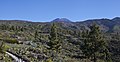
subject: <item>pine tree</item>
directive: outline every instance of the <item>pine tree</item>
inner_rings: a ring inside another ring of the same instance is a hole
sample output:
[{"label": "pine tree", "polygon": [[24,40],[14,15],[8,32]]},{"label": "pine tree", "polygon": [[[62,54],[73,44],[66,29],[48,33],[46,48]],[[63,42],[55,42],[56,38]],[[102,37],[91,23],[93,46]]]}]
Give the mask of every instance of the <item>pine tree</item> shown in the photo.
[{"label": "pine tree", "polygon": [[60,55],[59,55],[61,52],[60,53],[61,49],[60,51],[61,47],[60,49],[61,43],[60,44],[61,40],[59,36],[57,27],[55,23],[54,22],[51,26],[50,33],[50,37],[49,38],[50,40],[48,44],[49,48],[48,47],[50,54],[50,58],[52,58],[52,61],[56,61],[57,60],[56,57],[60,57]]},{"label": "pine tree", "polygon": [[38,40],[39,36],[38,32],[39,31],[35,30],[34,37],[35,41],[39,41],[39,38]]},{"label": "pine tree", "polygon": [[3,40],[0,44],[0,53],[3,53],[3,47],[4,45]]},{"label": "pine tree", "polygon": [[109,56],[109,51],[107,47],[107,42],[104,40],[102,35],[101,34],[99,26],[96,25],[96,24],[92,24],[94,25],[90,26],[90,31],[86,31],[86,33],[84,30],[82,37],[83,37],[83,41],[82,39],[83,43],[81,47],[81,49],[84,55],[88,58],[92,60],[94,61],[92,62],[97,62],[97,60],[101,57],[106,61],[110,59],[109,57],[110,55]]},{"label": "pine tree", "polygon": [[50,49],[57,50],[58,50],[60,46],[59,42],[60,43],[59,39],[58,38],[58,34],[57,27],[55,23],[53,23],[51,27],[50,34],[50,44],[49,42]]},{"label": "pine tree", "polygon": [[0,53],[5,53],[5,51],[6,51],[8,47],[4,42],[3,40],[0,40]]}]

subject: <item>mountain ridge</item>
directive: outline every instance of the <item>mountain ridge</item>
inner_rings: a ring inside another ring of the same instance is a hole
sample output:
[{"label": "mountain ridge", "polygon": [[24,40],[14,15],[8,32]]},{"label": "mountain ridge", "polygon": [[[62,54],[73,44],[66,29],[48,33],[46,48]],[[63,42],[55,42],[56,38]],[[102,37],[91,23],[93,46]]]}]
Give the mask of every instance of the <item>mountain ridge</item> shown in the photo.
[{"label": "mountain ridge", "polygon": [[94,23],[98,24],[100,27],[102,31],[109,32],[120,32],[120,17],[116,17],[112,19],[101,18],[103,19],[91,19],[83,21],[77,22],[73,22],[70,20],[66,18],[57,18],[53,20],[50,22],[36,22],[28,21],[24,20],[26,21],[22,20],[0,20],[0,24],[5,24],[18,25],[22,25],[23,23],[23,25],[27,24],[32,25],[30,24],[35,25],[44,25],[44,29],[48,29],[46,27],[50,26],[50,24],[54,22],[55,23],[60,23],[58,24],[59,26],[60,27],[64,29],[68,29],[72,30],[70,29],[77,30],[83,30],[83,27],[85,29],[89,29],[89,26],[93,24]]},{"label": "mountain ridge", "polygon": [[[105,18],[93,19],[82,20],[84,21],[79,20],[81,21],[75,21],[78,22],[91,21],[94,20],[104,20],[105,19],[114,21],[119,19],[120,21],[120,17],[115,17],[111,19]],[[74,22],[72,21],[67,18],[56,18],[51,21],[48,22]],[[0,20],[1,21],[22,21],[29,22],[33,22],[35,21],[29,20],[19,20],[15,19],[11,20],[7,20],[3,19],[5,20]],[[36,21],[39,22],[41,21]]]}]

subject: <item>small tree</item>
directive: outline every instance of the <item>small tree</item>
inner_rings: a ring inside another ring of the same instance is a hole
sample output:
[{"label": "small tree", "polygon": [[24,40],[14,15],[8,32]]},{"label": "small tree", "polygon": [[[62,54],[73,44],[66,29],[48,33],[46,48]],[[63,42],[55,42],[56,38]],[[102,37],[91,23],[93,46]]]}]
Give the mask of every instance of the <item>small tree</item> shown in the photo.
[{"label": "small tree", "polygon": [[54,22],[51,27],[50,34],[50,39],[49,37],[50,41],[50,44],[49,42],[50,49],[57,50],[58,50],[60,46],[59,42],[60,43],[59,39],[58,38],[57,26],[56,26]]},{"label": "small tree", "polygon": [[55,23],[54,22],[51,26],[50,33],[50,37],[49,38],[50,40],[48,44],[49,48],[48,48],[50,52],[50,58],[52,58],[52,61],[56,61],[58,59],[55,59],[61,56],[59,56],[60,52],[60,46],[61,46],[60,42],[60,38],[58,34],[57,27]]},{"label": "small tree", "polygon": [[4,45],[3,40],[0,44],[0,53],[3,53],[3,49]]},{"label": "small tree", "polygon": [[102,35],[101,34],[99,26],[98,27],[95,23],[94,25],[90,26],[90,31],[86,31],[86,33],[84,30],[82,37],[83,37],[83,41],[82,39],[83,43],[81,47],[81,49],[84,55],[88,58],[94,61],[95,62],[97,62],[97,59],[102,57],[103,59],[108,60],[111,58],[108,59],[109,55],[109,50],[107,48],[107,42],[104,40]]},{"label": "small tree", "polygon": [[36,30],[34,34],[34,37],[36,41],[38,38],[38,31]]}]

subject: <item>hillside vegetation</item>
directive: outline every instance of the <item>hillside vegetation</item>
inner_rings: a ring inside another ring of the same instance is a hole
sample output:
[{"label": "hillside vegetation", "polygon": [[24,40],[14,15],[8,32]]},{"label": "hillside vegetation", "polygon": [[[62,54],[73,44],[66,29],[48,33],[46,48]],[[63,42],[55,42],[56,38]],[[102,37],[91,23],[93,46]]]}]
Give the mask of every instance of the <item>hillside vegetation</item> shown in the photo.
[{"label": "hillside vegetation", "polygon": [[6,52],[4,51],[10,51],[31,62],[74,62],[119,62],[120,60],[120,18],[118,17],[111,19],[98,19],[88,20],[81,22],[73,22],[65,18],[58,18],[50,22],[34,22],[18,20],[0,20],[0,61],[11,62],[15,61],[8,55],[4,53]]}]

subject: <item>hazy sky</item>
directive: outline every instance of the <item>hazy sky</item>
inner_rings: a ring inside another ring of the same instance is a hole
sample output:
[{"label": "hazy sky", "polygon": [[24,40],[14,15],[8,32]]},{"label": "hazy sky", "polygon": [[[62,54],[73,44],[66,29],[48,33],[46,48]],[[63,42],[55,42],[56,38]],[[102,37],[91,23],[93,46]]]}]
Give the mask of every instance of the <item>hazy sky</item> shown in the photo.
[{"label": "hazy sky", "polygon": [[24,20],[37,21],[50,21],[56,18],[67,18],[73,21],[79,21],[88,19],[99,18],[112,18],[118,16],[120,16],[120,0],[0,0],[0,19],[8,19],[6,20],[11,19],[9,20],[14,19]]}]

